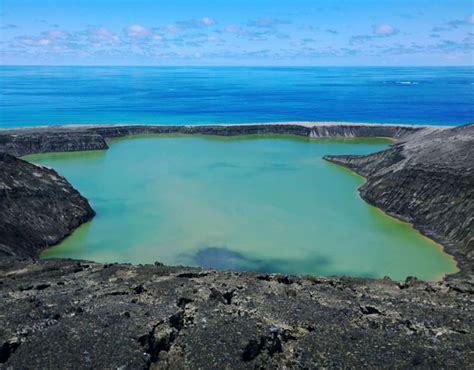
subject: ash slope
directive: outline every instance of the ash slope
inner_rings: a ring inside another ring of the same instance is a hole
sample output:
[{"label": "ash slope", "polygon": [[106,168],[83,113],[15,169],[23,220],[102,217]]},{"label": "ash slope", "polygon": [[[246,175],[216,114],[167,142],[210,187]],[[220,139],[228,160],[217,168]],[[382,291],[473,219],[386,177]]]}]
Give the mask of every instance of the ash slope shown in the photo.
[{"label": "ash slope", "polygon": [[444,245],[447,251],[456,257],[460,271],[455,277],[472,277],[474,265],[474,124],[446,130],[426,132],[420,131],[404,138],[387,150],[367,156],[325,156],[327,160],[349,167],[365,177],[367,181],[359,190],[363,199],[396,217],[411,223],[424,234]]},{"label": "ash slope", "polygon": [[42,249],[57,243],[83,223],[89,220],[94,216],[94,212],[85,198],[54,170],[34,165],[4,153],[0,153],[0,256],[7,255],[37,257]]}]

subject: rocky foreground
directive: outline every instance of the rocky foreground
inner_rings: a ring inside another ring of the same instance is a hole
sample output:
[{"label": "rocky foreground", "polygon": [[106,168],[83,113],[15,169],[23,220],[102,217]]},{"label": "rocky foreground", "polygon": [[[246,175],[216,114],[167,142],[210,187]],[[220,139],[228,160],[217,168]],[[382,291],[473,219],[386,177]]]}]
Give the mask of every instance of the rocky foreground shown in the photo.
[{"label": "rocky foreground", "polygon": [[50,151],[105,149],[109,138],[141,133],[198,133],[231,135],[265,133],[292,134],[316,137],[391,136],[398,140],[389,150],[369,156],[334,156],[325,158],[349,167],[368,178],[360,191],[363,198],[399,218],[412,222],[423,233],[441,242],[457,259],[460,272],[441,282],[429,283],[412,279],[399,283],[389,280],[307,277],[244,273],[155,265],[135,266],[64,260],[37,261],[38,253],[47,246],[56,243],[94,215],[85,199],[54,171],[33,165],[6,154],[0,155],[0,323],[0,368],[252,368],[377,367],[472,368],[474,364],[473,264],[474,168],[474,125],[450,129],[408,126],[291,124],[285,125],[202,126],[178,128],[174,126],[103,126],[0,131],[0,151],[16,155]]},{"label": "rocky foreground", "polygon": [[410,280],[399,284],[389,280],[305,278],[249,273],[221,272],[187,268],[156,266],[107,265],[63,260],[43,261],[0,259],[1,362],[5,368],[111,368],[116,369],[163,368],[186,369],[254,368],[373,367],[408,368],[416,366],[435,368],[469,368],[474,362],[474,343],[473,286],[459,282],[425,283]]}]

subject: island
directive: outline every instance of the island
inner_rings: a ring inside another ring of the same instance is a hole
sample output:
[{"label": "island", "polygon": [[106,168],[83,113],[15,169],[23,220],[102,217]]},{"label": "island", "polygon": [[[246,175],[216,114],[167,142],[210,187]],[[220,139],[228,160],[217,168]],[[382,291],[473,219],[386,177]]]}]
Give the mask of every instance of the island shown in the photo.
[{"label": "island", "polygon": [[[0,328],[0,368],[74,367],[107,368],[189,368],[360,367],[385,365],[392,367],[464,367],[474,361],[473,343],[474,179],[474,124],[455,127],[380,124],[289,122],[288,123],[196,126],[103,125],[58,126],[0,130],[0,310],[3,324]],[[58,243],[95,214],[87,200],[54,170],[27,162],[17,157],[37,153],[108,149],[107,140],[133,134],[219,135],[288,134],[315,138],[388,137],[395,141],[387,150],[366,156],[325,156],[326,160],[348,167],[367,179],[360,189],[360,197],[394,217],[409,222],[424,235],[438,242],[456,259],[459,271],[439,282],[425,282],[412,278],[398,283],[389,279],[368,279],[344,277],[294,276],[253,272],[239,272],[164,265],[152,260],[149,265],[108,264],[63,259],[39,260],[39,252]]]}]

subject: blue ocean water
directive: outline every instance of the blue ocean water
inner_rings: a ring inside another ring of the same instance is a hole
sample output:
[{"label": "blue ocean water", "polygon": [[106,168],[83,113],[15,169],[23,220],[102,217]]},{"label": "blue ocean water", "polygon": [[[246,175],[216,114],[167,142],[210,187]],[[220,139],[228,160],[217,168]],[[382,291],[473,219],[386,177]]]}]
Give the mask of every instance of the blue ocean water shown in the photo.
[{"label": "blue ocean water", "polygon": [[458,125],[474,121],[474,67],[406,67],[402,68],[382,67],[198,67],[27,67],[1,66],[0,71],[0,127],[10,127],[59,124],[99,123],[189,124],[240,123],[304,120],[311,121],[333,121],[447,124]]}]

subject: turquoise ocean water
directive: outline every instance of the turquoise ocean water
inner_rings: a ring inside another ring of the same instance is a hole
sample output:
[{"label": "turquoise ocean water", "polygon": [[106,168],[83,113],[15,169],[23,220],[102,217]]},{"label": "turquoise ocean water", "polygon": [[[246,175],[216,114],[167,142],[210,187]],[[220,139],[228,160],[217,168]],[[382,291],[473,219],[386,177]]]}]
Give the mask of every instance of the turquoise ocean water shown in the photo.
[{"label": "turquoise ocean water", "polygon": [[0,70],[0,127],[84,123],[155,123],[184,124],[237,123],[304,120],[321,121],[386,122],[404,123],[451,124],[457,125],[474,121],[474,71],[472,67],[437,68],[433,67],[402,68],[382,67],[316,67],[312,68],[254,67],[202,68],[170,67],[20,67],[2,66]]}]

